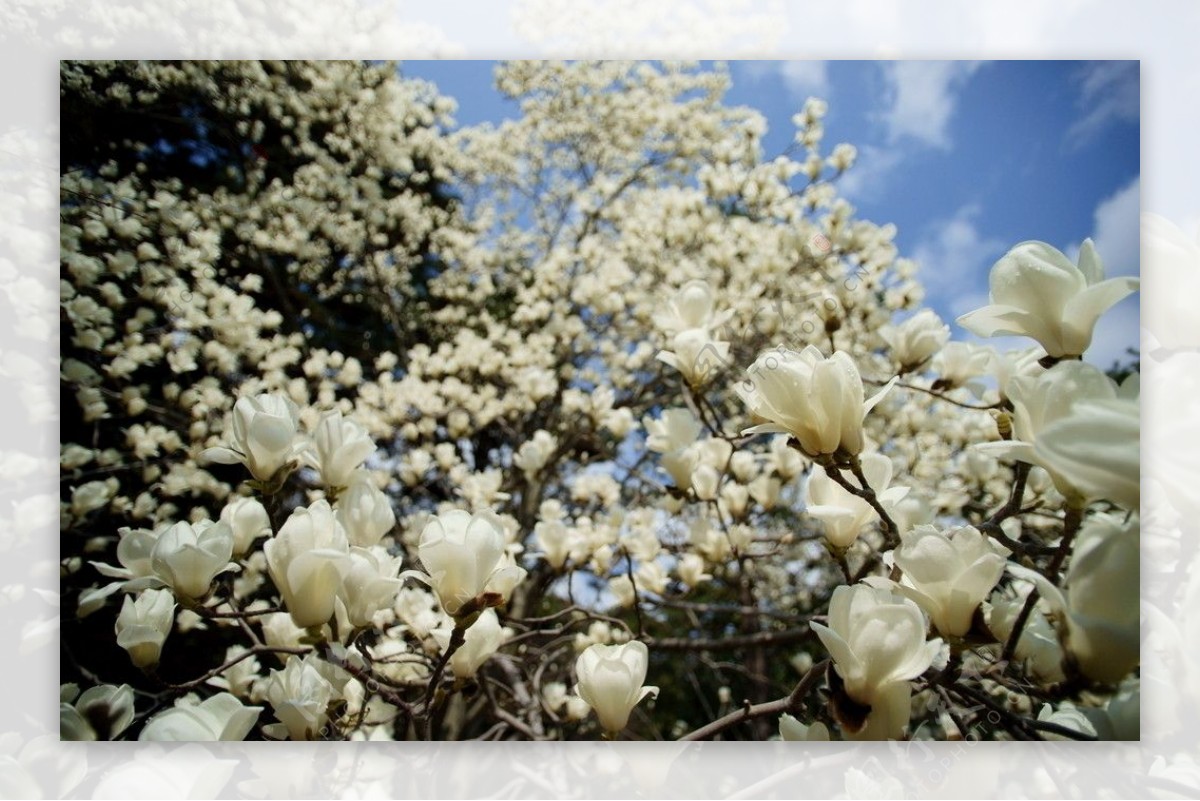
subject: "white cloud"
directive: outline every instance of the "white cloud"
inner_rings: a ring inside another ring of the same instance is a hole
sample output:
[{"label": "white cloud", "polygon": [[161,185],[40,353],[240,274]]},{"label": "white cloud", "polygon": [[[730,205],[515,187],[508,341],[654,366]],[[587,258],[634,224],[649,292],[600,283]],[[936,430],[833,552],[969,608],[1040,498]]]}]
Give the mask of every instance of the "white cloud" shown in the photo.
[{"label": "white cloud", "polygon": [[930,146],[946,149],[951,145],[948,133],[948,127],[957,103],[957,94],[979,67],[980,62],[950,61],[900,61],[883,65],[887,89],[885,100],[888,107],[882,116],[892,143],[910,137]]},{"label": "white cloud", "polygon": [[860,202],[864,200],[877,198],[881,193],[891,172],[902,163],[905,155],[898,147],[883,148],[875,145],[865,145],[859,148],[858,155],[852,168],[838,179],[838,188],[840,195],[851,201]]},{"label": "white cloud", "polygon": [[795,96],[799,97],[814,94],[818,94],[827,99],[829,88],[827,62],[823,61],[789,61],[780,63],[778,68],[784,82]]},{"label": "white cloud", "polygon": [[[1094,211],[1094,225],[1091,238],[1104,264],[1106,275],[1110,277],[1117,275],[1138,275],[1140,270],[1140,178],[1134,178],[1131,182],[1103,200]],[[1072,250],[1077,253],[1078,244]]]},{"label": "white cloud", "polygon": [[983,235],[975,222],[981,210],[977,203],[960,208],[954,216],[930,226],[914,250],[913,257],[920,266],[920,278],[930,298],[947,313],[955,317],[987,303],[988,294],[988,276],[990,268],[1006,248],[1006,242],[1000,239]]},{"label": "white cloud", "polygon": [[829,100],[828,62],[817,60],[806,60],[802,61],[776,61],[772,62],[756,61],[734,62],[734,67],[751,80],[757,82],[774,73],[779,76],[793,98],[802,101],[810,96],[819,96],[823,99]]},{"label": "white cloud", "polygon": [[1075,76],[1081,90],[1076,105],[1085,112],[1072,124],[1065,136],[1068,149],[1076,148],[1084,144],[1112,122],[1126,122],[1137,121],[1140,116],[1140,74],[1138,61],[1104,61],[1089,63],[1083,66]]}]

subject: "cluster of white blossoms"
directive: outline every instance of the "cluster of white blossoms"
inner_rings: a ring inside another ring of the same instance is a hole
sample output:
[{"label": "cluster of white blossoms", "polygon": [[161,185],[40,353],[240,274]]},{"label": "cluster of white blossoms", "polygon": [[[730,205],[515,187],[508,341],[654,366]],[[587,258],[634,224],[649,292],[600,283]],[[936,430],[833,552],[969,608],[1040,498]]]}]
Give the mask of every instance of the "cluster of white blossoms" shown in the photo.
[{"label": "cluster of white blossoms", "polygon": [[[498,126],[453,127],[453,103],[393,65],[229,62],[63,63],[63,91],[73,102],[131,126],[110,141],[67,141],[62,182],[63,592],[73,613],[64,622],[62,736],[73,739],[568,739],[592,737],[841,739],[1106,737],[1137,703],[1138,378],[1114,379],[1084,362],[1096,319],[1135,285],[1105,275],[1089,243],[1075,265],[1044,243],[1020,244],[993,268],[991,305],[959,320],[977,335],[1026,335],[1035,347],[1011,354],[960,341],[923,300],[915,264],[898,256],[894,227],[859,220],[836,186],[857,155],[852,145],[823,146],[825,103],[810,99],[796,116],[794,155],[765,156],[761,115],[721,103],[729,76],[688,64],[514,62],[497,68],[496,85],[521,111]],[[207,133],[171,148],[160,109],[182,103]],[[109,638],[111,654],[71,646]]]}]

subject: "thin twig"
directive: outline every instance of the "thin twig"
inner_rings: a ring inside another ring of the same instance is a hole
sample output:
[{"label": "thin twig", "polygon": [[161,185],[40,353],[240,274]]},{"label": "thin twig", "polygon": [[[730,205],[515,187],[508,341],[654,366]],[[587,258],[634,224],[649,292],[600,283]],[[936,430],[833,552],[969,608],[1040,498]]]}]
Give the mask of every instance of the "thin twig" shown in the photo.
[{"label": "thin twig", "polygon": [[680,738],[680,741],[698,741],[708,739],[741,722],[762,717],[801,711],[804,699],[823,675],[830,661],[825,660],[812,666],[787,697],[755,705],[747,705]]}]

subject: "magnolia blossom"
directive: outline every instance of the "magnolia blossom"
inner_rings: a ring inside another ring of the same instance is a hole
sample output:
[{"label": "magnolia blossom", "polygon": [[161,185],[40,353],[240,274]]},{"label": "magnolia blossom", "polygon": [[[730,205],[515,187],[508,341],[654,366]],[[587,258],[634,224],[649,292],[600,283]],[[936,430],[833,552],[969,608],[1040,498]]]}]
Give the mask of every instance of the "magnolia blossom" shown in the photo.
[{"label": "magnolia blossom", "polygon": [[128,684],[118,686],[103,684],[87,689],[80,694],[77,685],[67,684],[60,687],[60,738],[64,741],[85,741],[112,740],[129,726],[135,715],[134,692]]},{"label": "magnolia blossom", "polygon": [[[1051,684],[1063,681],[1065,677],[1062,667],[1064,652],[1054,628],[1043,613],[1035,607],[1025,624],[1015,647],[1014,655],[1018,661],[1024,665],[1027,674],[1044,683]],[[1007,642],[1016,620],[1025,604],[1025,596],[1014,598],[994,598],[984,606],[985,620],[989,629],[999,642]]]},{"label": "magnolia blossom", "polygon": [[699,387],[729,363],[730,342],[714,340],[707,329],[693,328],[679,332],[672,337],[670,350],[659,351],[657,358],[680,372],[691,387]]},{"label": "magnolia blossom", "polygon": [[522,444],[513,458],[513,465],[520,468],[528,479],[532,479],[546,465],[558,446],[558,439],[548,431],[538,429],[531,439]]},{"label": "magnolia blossom", "polygon": [[284,395],[262,394],[254,397],[244,396],[235,403],[233,414],[232,445],[205,449],[200,458],[223,464],[243,463],[257,480],[266,482],[272,479],[296,454],[296,440],[298,425],[298,411],[294,402]]},{"label": "magnolia blossom", "polygon": [[304,462],[320,472],[322,483],[329,487],[341,488],[349,485],[354,472],[376,449],[375,443],[364,428],[355,422],[343,418],[340,410],[333,410],[323,415],[312,433],[311,445],[304,451]]},{"label": "magnolia blossom", "polygon": [[117,546],[117,558],[120,568],[94,561],[89,562],[101,575],[119,580],[98,588],[87,590],[81,593],[78,606],[79,617],[90,615],[104,605],[107,598],[118,591],[136,592],[149,587],[161,586],[162,582],[154,572],[151,558],[158,535],[154,530],[123,527],[118,530],[120,537]]},{"label": "magnolia blossom", "polygon": [[[1100,488],[1116,487],[1127,498],[1129,463],[1137,458],[1135,437],[1134,452],[1130,454],[1130,420],[1123,408],[1113,412],[1108,404],[1117,398],[1117,386],[1098,368],[1080,361],[1065,361],[1036,376],[1015,376],[1009,382],[1007,390],[1012,406],[1012,440],[978,444],[975,448],[999,458],[1018,460],[1046,468],[1059,492],[1074,506],[1083,506],[1098,496],[1092,494]],[[1055,424],[1066,425],[1066,434],[1085,432],[1089,436],[1104,436],[1103,440],[1081,444],[1062,444],[1063,431],[1060,426],[1050,445],[1041,448],[1052,457],[1047,461],[1039,453],[1037,446],[1046,431],[1053,431]],[[1088,414],[1086,405],[1081,417],[1070,423],[1076,405],[1099,402],[1099,414]],[[1116,441],[1108,442],[1101,421],[1116,417],[1118,425],[1114,430]],[[1074,473],[1056,470],[1054,465],[1083,468],[1081,485],[1074,484]],[[1078,464],[1078,459],[1096,458],[1096,464],[1090,468]]]},{"label": "magnolia blossom", "polygon": [[890,388],[891,383],[865,402],[862,380],[853,360],[843,351],[825,359],[816,347],[810,345],[798,353],[781,347],[764,352],[748,370],[748,378],[737,385],[736,391],[756,418],[770,421],[745,429],[743,433],[779,432],[792,435],[807,455],[817,458],[838,453],[856,455],[863,450],[862,420]]},{"label": "magnolia blossom", "polygon": [[1140,409],[1137,400],[1116,398],[1111,400],[1081,401],[1073,404],[1069,414],[1046,426],[1038,435],[1034,450],[1039,463],[1054,475],[1064,477],[1076,494],[1087,499],[1107,499],[1133,511],[1140,507]]},{"label": "magnolia blossom", "polygon": [[322,500],[306,508],[296,508],[277,534],[263,545],[269,573],[280,593],[284,604],[296,625],[305,628],[324,624],[332,618],[336,598],[342,583],[342,577],[350,568],[349,545],[345,531],[337,521],[327,501]]},{"label": "magnolia blossom", "polygon": [[511,563],[511,559],[505,559],[505,536],[495,516],[489,513],[471,514],[462,510],[453,510],[430,519],[422,532],[419,544],[419,557],[427,572],[429,581],[437,594],[447,615],[455,616],[467,604],[479,598],[485,606],[494,606],[507,600],[512,590],[525,576],[525,570]]},{"label": "magnolia blossom", "polygon": [[[1091,737],[1096,737],[1096,730],[1085,712],[1068,701],[1064,701],[1055,711],[1049,703],[1043,704],[1037,716],[1037,720],[1056,724]],[[1046,732],[1042,735],[1045,740],[1071,740],[1072,738],[1051,732]]]},{"label": "magnolia blossom", "polygon": [[257,720],[262,708],[245,706],[239,699],[227,692],[221,692],[198,703],[182,699],[173,707],[152,717],[137,738],[142,741],[240,741],[244,739]]},{"label": "magnolia blossom", "polygon": [[706,563],[703,556],[697,553],[686,553],[680,558],[676,567],[676,571],[680,579],[691,588],[696,588],[704,582],[713,578],[711,574],[706,572]]},{"label": "magnolia blossom", "polygon": [[805,725],[793,716],[785,713],[781,715],[779,722],[779,733],[782,741],[830,741],[829,731],[825,724],[819,721]]},{"label": "magnolia blossom", "polygon": [[578,538],[575,534],[573,529],[569,529],[563,521],[557,520],[544,520],[537,523],[534,530],[535,538],[548,564],[557,570],[562,568],[577,545]]},{"label": "magnolia blossom", "polygon": [[893,361],[900,365],[902,372],[908,372],[921,366],[937,353],[950,339],[950,329],[933,310],[924,309],[898,326],[888,326],[881,330],[881,335],[890,346]]},{"label": "magnolia blossom", "polygon": [[1011,572],[1034,583],[1061,622],[1064,646],[1084,675],[1098,682],[1116,685],[1138,665],[1140,656],[1139,590],[1140,586],[1139,522],[1136,514],[1127,523],[1121,516],[1098,514],[1087,518],[1079,531],[1065,582],[1065,593],[1036,571],[1010,565]]},{"label": "magnolia blossom", "polygon": [[265,727],[266,732],[278,738],[287,737],[295,741],[315,740],[320,736],[328,720],[329,705],[337,699],[336,689],[331,681],[323,675],[311,658],[301,658],[290,655],[283,670],[273,670],[267,682],[266,697],[280,723]]},{"label": "magnolia blossom", "polygon": [[337,593],[337,605],[340,610],[339,616],[355,628],[368,626],[379,611],[392,607],[402,584],[398,576],[401,561],[399,557],[392,557],[382,548],[371,549],[354,547],[349,550],[349,561]]},{"label": "magnolia blossom", "polygon": [[337,519],[344,529],[351,544],[362,547],[378,545],[383,537],[395,527],[396,519],[390,500],[374,483],[366,471],[357,471],[344,491],[340,493],[334,507]]},{"label": "magnolia blossom", "polygon": [[[506,632],[500,624],[498,616],[493,609],[486,609],[466,631],[462,645],[450,657],[449,664],[456,678],[465,679],[473,677],[479,669],[499,648],[506,638]],[[431,632],[443,653],[448,649],[452,633],[448,628],[441,628]]]},{"label": "magnolia blossom", "polygon": [[[858,537],[864,527],[878,519],[877,514],[869,503],[845,489],[831,478],[823,467],[816,465],[806,484],[807,500],[806,513],[823,523],[824,535],[831,545],[839,549],[849,548]],[[909,487],[889,487],[893,471],[892,459],[882,454],[872,453],[861,457],[861,468],[870,488],[874,491],[881,505],[887,510],[908,495]]]},{"label": "magnolia blossom", "polygon": [[684,284],[668,303],[665,310],[656,314],[654,318],[655,323],[665,334],[672,335],[690,329],[710,330],[720,325],[727,319],[731,312],[720,315],[714,313],[716,296],[707,282],[700,280],[691,280]]},{"label": "magnolia blossom", "polygon": [[580,654],[576,662],[577,683],[574,692],[595,711],[602,728],[610,734],[615,734],[625,727],[633,708],[646,696],[658,696],[658,687],[644,685],[648,664],[648,651],[645,645],[637,640],[619,645],[593,644]]},{"label": "magnolia blossom", "polygon": [[990,593],[1003,574],[1009,551],[970,526],[944,533],[933,526],[921,525],[903,535],[894,556],[895,563],[904,573],[897,590],[917,603],[930,617],[932,624],[943,636],[961,638],[970,629],[974,612]]},{"label": "magnolia blossom", "polygon": [[133,664],[142,669],[152,668],[158,664],[162,647],[174,624],[175,600],[169,590],[147,589],[135,599],[126,595],[116,622],[117,644],[127,651]]},{"label": "magnolia blossom", "polygon": [[197,600],[207,595],[214,576],[235,567],[230,561],[234,545],[234,533],[227,523],[205,521],[194,525],[184,522],[176,523],[158,536],[151,553],[151,565],[157,577],[182,599]]},{"label": "magnolia blossom", "polygon": [[910,681],[930,667],[942,644],[940,639],[925,641],[926,623],[920,608],[908,598],[885,589],[860,584],[836,587],[831,598],[827,625],[814,622],[810,624],[829,652],[847,695],[858,704],[871,708],[866,722],[857,730],[845,727],[847,736],[860,739],[901,738],[909,719]]},{"label": "magnolia blossom", "polygon": [[1137,278],[1123,277],[1104,280],[1104,267],[1089,238],[1081,245],[1077,267],[1062,252],[1043,242],[1028,241],[1015,246],[993,266],[989,277],[991,305],[958,317],[958,323],[976,335],[986,337],[1005,335],[1027,336],[1038,342],[1052,358],[1081,356],[1089,347],[1096,322],[1106,310],[1136,290],[1139,282]]},{"label": "magnolia blossom", "polygon": [[227,504],[222,510],[220,517],[221,522],[229,526],[233,534],[233,555],[241,557],[247,553],[255,540],[271,535],[271,528],[268,514],[264,506],[257,499],[249,497],[239,497]]},{"label": "magnolia blossom", "polygon": [[982,382],[976,380],[987,373],[995,354],[993,350],[972,343],[957,341],[949,341],[944,344],[931,361],[931,369],[938,377],[935,385],[935,389],[951,389],[965,385],[976,396],[981,395],[984,387]]},{"label": "magnolia blossom", "polygon": [[646,445],[649,450],[661,454],[668,454],[686,449],[700,437],[703,429],[690,410],[683,408],[664,409],[659,419],[647,418],[642,422],[648,435]]}]

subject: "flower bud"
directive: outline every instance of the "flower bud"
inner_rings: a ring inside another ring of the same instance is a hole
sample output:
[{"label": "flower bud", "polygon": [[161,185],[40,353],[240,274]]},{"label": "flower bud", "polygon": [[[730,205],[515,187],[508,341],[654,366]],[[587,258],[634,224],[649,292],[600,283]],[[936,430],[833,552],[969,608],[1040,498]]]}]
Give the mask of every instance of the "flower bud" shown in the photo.
[{"label": "flower bud", "polygon": [[142,669],[152,668],[158,664],[162,647],[173,626],[176,603],[170,591],[159,589],[147,589],[140,594],[136,600],[126,595],[116,622],[117,644],[127,651],[133,664]]},{"label": "flower bud", "polygon": [[306,508],[297,508],[276,534],[263,546],[270,576],[280,592],[285,606],[298,627],[306,628],[327,623],[333,614],[335,600],[342,582],[342,575],[350,569],[349,546],[345,531],[335,518],[327,501],[322,500]]},{"label": "flower bud", "polygon": [[283,395],[262,394],[254,397],[244,396],[235,403],[232,421],[232,445],[206,449],[201,455],[202,459],[223,464],[243,463],[257,480],[266,482],[273,478],[295,456],[295,445],[298,423],[298,411],[295,403]]},{"label": "flower bud", "polygon": [[312,434],[312,442],[304,454],[305,463],[319,471],[323,485],[330,487],[339,488],[348,486],[355,471],[377,448],[364,428],[355,422],[344,419],[340,411],[334,410],[323,415]]},{"label": "flower bud", "polygon": [[486,594],[496,595],[494,606],[506,601],[513,588],[525,576],[525,571],[505,558],[505,536],[498,522],[492,514],[473,514],[460,510],[454,510],[435,517],[427,523],[420,538],[419,557],[427,572],[431,584],[448,615],[455,616],[469,603]]},{"label": "flower bud", "polygon": [[658,687],[643,686],[648,666],[648,650],[642,642],[632,641],[621,645],[591,645],[581,653],[576,662],[577,683],[574,690],[595,712],[602,728],[612,735],[624,728],[633,709],[646,695],[657,696]]}]

